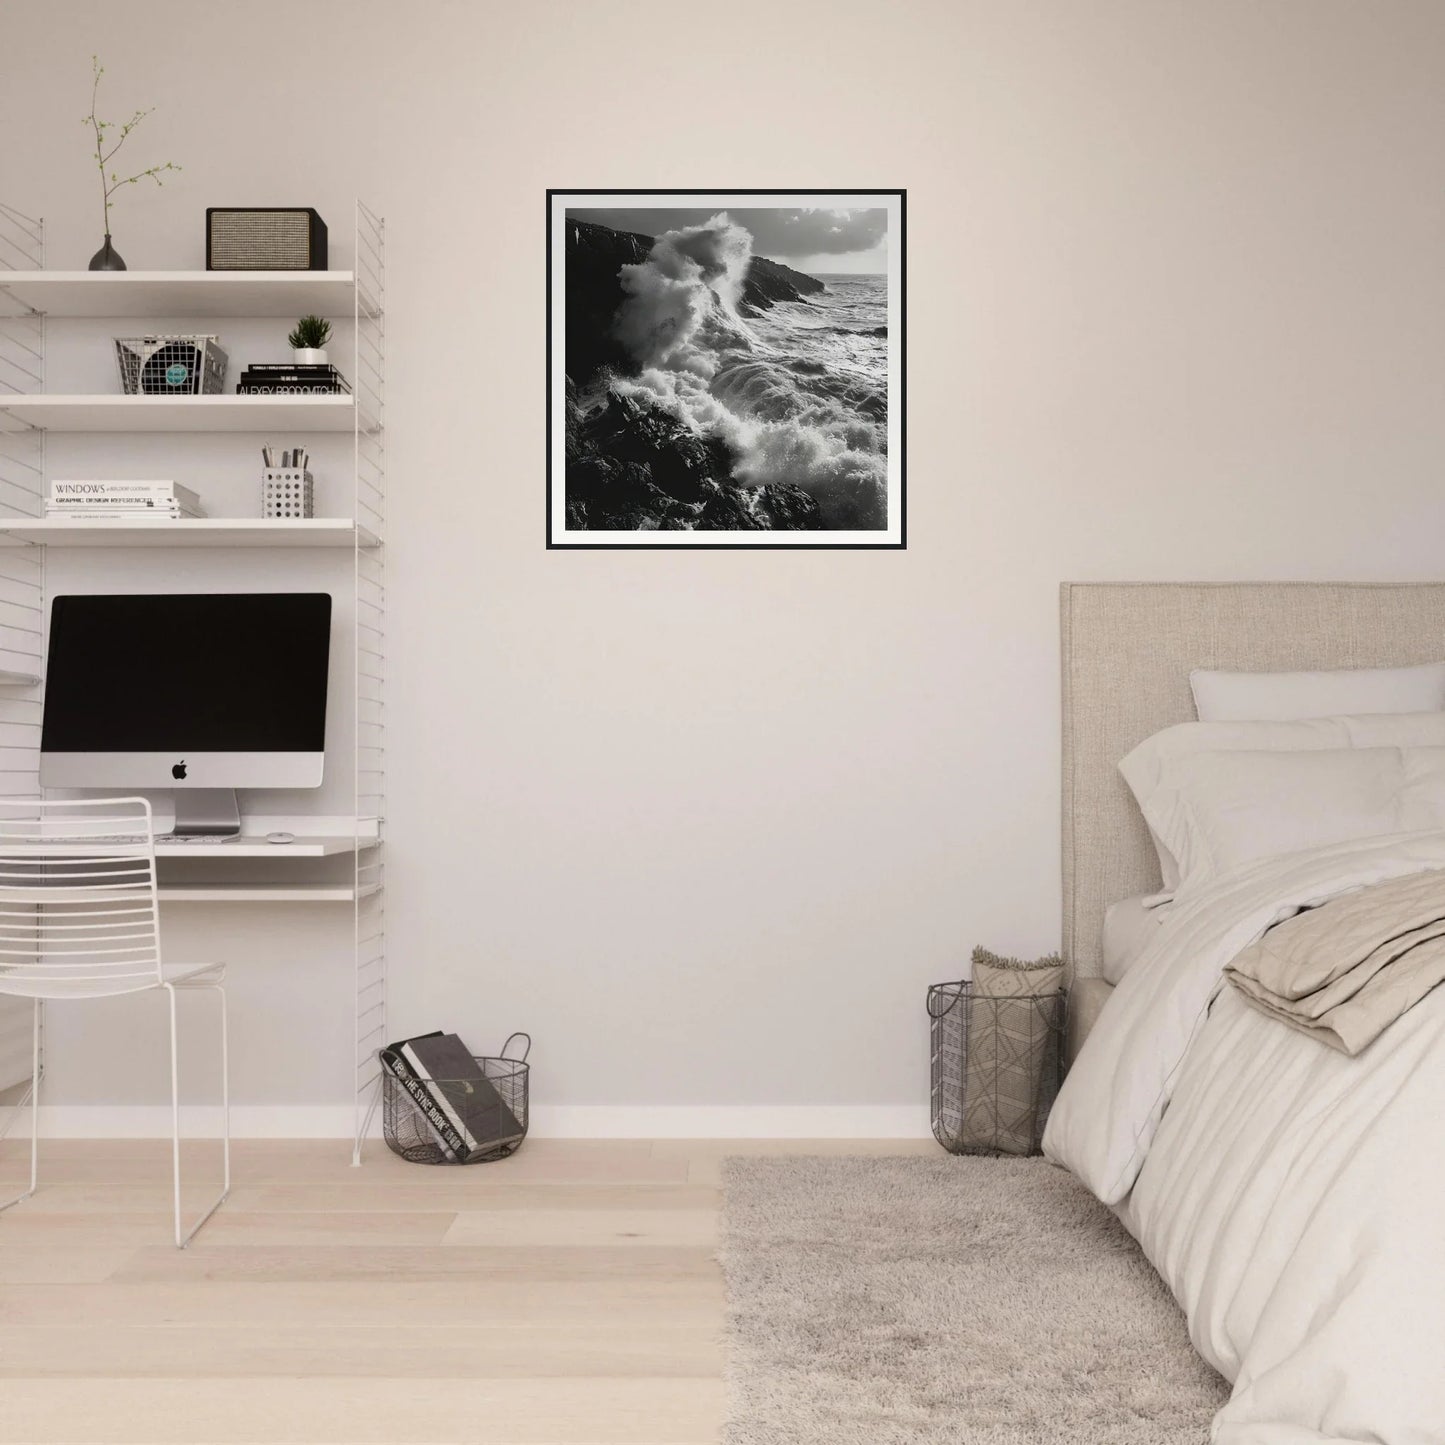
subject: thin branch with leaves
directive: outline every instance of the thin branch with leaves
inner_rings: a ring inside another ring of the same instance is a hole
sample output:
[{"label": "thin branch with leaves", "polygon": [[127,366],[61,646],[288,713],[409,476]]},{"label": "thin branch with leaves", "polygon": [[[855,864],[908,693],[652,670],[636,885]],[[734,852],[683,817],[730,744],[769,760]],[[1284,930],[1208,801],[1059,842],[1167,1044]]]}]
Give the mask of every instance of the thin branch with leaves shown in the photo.
[{"label": "thin branch with leaves", "polygon": [[110,235],[109,214],[113,195],[120,189],[149,178],[159,186],[163,185],[162,174],[169,171],[180,171],[182,167],[170,162],[150,167],[128,177],[121,178],[108,167],[129,136],[153,111],[154,107],[137,111],[118,128],[118,135],[109,135],[117,130],[114,123],[102,120],[97,116],[98,90],[105,69],[93,55],[93,86],[91,111],[81,122],[92,129],[95,140],[95,156],[102,184],[103,198],[104,230],[106,237]]}]

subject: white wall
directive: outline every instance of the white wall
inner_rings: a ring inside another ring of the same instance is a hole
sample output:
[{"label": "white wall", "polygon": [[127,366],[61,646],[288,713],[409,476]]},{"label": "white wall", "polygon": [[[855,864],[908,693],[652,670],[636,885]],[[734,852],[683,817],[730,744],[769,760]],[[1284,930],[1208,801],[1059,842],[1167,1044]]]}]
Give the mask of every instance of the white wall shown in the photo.
[{"label": "white wall", "polygon": [[[388,216],[391,685],[390,940],[396,1029],[446,1025],[487,1046],[520,1025],[537,1034],[535,1094],[542,1105],[916,1105],[926,1092],[923,987],[959,973],[971,944],[1040,951],[1058,943],[1056,589],[1061,578],[1436,578],[1445,519],[1445,192],[1439,176],[1445,10],[1432,1],[897,3],[449,3],[9,3],[0,10],[0,195],[48,218],[52,266],[83,265],[100,238],[83,128],[91,51],[104,56],[111,113],[157,103],[130,155],[186,167],[164,190],[122,197],[113,232],[131,267],[201,265],[206,204],[314,203],[332,224],[336,264],[347,263],[349,202],[358,192]],[[902,186],[909,190],[909,549],[905,552],[548,553],[544,548],[544,197],[545,187]],[[242,1098],[282,1101],[244,1037],[297,1038],[317,1020],[269,1009],[255,935],[291,937],[284,915],[236,939]],[[135,1046],[97,1057],[74,1035],[53,1076],[70,1101],[97,1101]],[[311,1076],[295,1104],[344,1100]]]}]

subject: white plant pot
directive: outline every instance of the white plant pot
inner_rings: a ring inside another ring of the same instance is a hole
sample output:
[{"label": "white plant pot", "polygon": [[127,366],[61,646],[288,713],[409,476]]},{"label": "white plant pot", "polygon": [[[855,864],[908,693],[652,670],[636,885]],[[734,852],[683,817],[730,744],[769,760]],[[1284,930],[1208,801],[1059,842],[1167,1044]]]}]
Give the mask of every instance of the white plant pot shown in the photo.
[{"label": "white plant pot", "polygon": [[301,365],[322,365],[327,363],[328,355],[326,349],[304,348],[293,348],[293,357],[296,364]]}]

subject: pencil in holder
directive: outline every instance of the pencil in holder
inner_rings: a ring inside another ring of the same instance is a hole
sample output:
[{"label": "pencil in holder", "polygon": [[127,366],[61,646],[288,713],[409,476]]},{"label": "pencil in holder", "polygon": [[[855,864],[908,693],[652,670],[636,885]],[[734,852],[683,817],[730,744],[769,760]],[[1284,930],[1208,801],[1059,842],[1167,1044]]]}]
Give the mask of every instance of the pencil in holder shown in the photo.
[{"label": "pencil in holder", "polygon": [[262,517],[267,518],[312,518],[314,514],[314,481],[310,471],[291,468],[263,468]]}]

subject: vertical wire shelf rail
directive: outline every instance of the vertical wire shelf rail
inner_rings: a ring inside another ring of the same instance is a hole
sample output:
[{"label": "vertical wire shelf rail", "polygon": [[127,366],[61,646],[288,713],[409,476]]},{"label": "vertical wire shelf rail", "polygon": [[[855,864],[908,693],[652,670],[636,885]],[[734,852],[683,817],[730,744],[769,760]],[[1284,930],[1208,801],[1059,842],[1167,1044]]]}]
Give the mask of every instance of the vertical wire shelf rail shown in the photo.
[{"label": "vertical wire shelf rail", "polygon": [[380,1085],[378,1052],[386,1041],[387,1002],[383,841],[385,782],[385,632],[384,549],[385,495],[385,325],[384,221],[358,200],[355,218],[354,298],[355,492],[355,715],[354,772],[356,835],[354,860],[356,989],[353,1165],[358,1165]]},{"label": "vertical wire shelf rail", "polygon": [[[45,549],[19,545],[0,546],[0,797],[37,797],[42,703]],[[5,273],[43,269],[45,257],[44,222],[0,202],[0,395],[39,394],[45,390],[46,322],[44,314],[16,300],[5,287]],[[0,518],[36,518],[43,512],[46,431],[11,419],[0,418]],[[38,1081],[31,1078],[30,1006],[24,1000],[0,997],[0,1091],[28,1082],[32,1090]],[[20,1111],[17,1107],[0,1126],[0,1138]],[[41,1007],[41,1070],[43,1075],[44,1011]],[[31,907],[38,925],[39,907]]]}]

